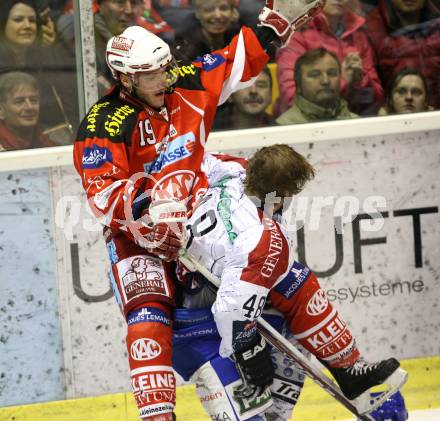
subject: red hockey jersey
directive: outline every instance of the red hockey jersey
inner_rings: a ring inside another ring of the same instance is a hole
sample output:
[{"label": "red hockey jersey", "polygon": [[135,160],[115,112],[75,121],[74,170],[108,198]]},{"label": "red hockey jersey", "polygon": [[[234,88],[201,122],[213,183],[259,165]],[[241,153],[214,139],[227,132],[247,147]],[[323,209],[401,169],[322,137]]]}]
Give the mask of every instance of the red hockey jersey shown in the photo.
[{"label": "red hockey jersey", "polygon": [[200,170],[206,143],[215,115],[217,106],[225,102],[231,93],[250,85],[269,59],[253,30],[244,27],[227,47],[199,58],[188,64],[180,64],[179,70],[180,76],[172,92],[165,95],[165,105],[160,111],[150,108],[117,87],[93,105],[81,123],[74,147],[74,164],[82,179],[83,186],[87,193],[89,203],[97,216],[111,228],[127,231],[127,221],[136,220],[152,199],[170,197],[183,201],[190,207],[205,190],[207,186],[206,176]]}]

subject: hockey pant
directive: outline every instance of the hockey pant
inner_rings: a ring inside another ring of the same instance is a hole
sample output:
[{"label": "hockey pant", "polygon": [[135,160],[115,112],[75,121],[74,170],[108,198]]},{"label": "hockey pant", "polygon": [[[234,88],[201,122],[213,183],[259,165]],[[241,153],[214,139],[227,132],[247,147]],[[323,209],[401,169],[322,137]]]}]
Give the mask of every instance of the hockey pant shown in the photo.
[{"label": "hockey pant", "polygon": [[106,243],[111,263],[110,282],[116,299],[121,311],[127,320],[127,332],[126,343],[131,373],[131,382],[140,417],[147,417],[172,412],[175,405],[175,377],[172,367],[172,326],[171,317],[174,305],[174,285],[169,274],[173,268],[156,256],[147,253],[145,249],[139,247],[123,235],[113,236],[110,230],[104,230]]},{"label": "hockey pant", "polygon": [[322,361],[333,367],[346,367],[352,365],[360,356],[353,336],[338,312],[329,302],[312,270],[295,261],[288,274],[270,293],[270,301],[274,307],[284,315],[290,326],[290,330],[296,340],[306,349]]},{"label": "hockey pant", "polygon": [[[204,409],[213,420],[236,420],[263,421],[267,419],[280,421],[289,419],[301,391],[304,381],[304,373],[289,360],[276,350],[272,349],[272,357],[275,368],[275,379],[271,387],[254,400],[240,399],[236,400],[233,396],[233,389],[242,382],[234,362],[228,358],[222,358],[219,354],[220,339],[211,310],[207,309],[176,309],[174,319],[173,350],[173,367],[185,380],[196,384],[196,389]],[[269,315],[262,316],[278,330],[283,328],[284,321],[283,316]]]}]

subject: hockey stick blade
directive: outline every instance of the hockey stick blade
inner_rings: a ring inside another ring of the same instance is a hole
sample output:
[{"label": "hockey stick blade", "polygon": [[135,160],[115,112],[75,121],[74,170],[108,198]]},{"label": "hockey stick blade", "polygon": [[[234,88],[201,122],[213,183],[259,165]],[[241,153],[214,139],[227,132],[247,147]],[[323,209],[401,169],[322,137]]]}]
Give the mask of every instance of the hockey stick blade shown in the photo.
[{"label": "hockey stick blade", "polygon": [[[316,367],[299,351],[285,338],[268,323],[264,319],[260,318],[257,322],[258,329],[260,333],[269,343],[296,363],[303,369],[308,376],[353,414],[358,417],[358,421],[374,421],[373,417],[365,413],[361,414],[353,403],[345,397],[339,387],[328,377],[320,370]],[[208,270],[184,251],[179,260],[190,270],[199,272],[214,285],[218,288],[220,285],[220,280]]]},{"label": "hockey stick blade", "polygon": [[257,323],[258,329],[261,335],[272,345],[302,368],[307,375],[310,378],[353,414],[356,415],[359,421],[374,421],[373,417],[365,413],[361,414],[353,403],[347,398],[343,394],[339,387],[317,367],[313,366],[311,362],[286,339],[281,335],[268,323],[264,319],[260,319]]}]

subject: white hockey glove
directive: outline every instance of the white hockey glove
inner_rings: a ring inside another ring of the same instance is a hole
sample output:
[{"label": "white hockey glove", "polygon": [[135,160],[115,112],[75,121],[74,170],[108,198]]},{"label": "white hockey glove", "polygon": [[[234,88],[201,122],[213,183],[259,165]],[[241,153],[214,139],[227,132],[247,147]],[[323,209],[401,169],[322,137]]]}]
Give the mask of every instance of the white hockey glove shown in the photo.
[{"label": "white hockey glove", "polygon": [[325,3],[325,0],[266,0],[266,4],[259,16],[260,25],[273,29],[280,39],[281,46],[285,46],[288,42],[292,34],[309,21],[321,11]]},{"label": "white hockey glove", "polygon": [[143,245],[148,251],[167,261],[177,260],[179,253],[185,242],[185,229],[184,224],[187,220],[187,214],[185,204],[172,200],[159,200],[152,203],[149,207],[144,217],[152,225],[151,230],[145,237],[145,242]]}]

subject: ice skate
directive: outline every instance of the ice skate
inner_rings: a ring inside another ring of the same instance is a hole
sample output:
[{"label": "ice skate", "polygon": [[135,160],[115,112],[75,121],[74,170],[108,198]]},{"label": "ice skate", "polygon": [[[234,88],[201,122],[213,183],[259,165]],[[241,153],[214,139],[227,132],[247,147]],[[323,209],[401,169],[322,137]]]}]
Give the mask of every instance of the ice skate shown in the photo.
[{"label": "ice skate", "polygon": [[[378,407],[389,397],[401,388],[406,381],[408,376],[407,372],[399,367],[400,363],[394,358],[392,358],[375,363],[368,363],[363,358],[359,358],[352,366],[345,368],[333,368],[329,367],[329,369],[344,394],[356,407],[361,415],[370,412]],[[387,389],[373,398],[370,396],[371,388],[382,384],[386,385]]]}]

